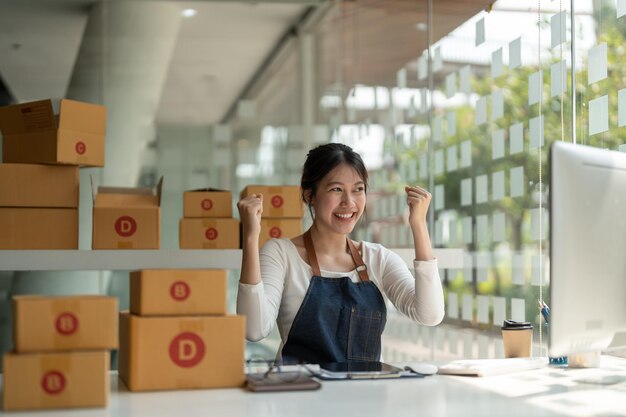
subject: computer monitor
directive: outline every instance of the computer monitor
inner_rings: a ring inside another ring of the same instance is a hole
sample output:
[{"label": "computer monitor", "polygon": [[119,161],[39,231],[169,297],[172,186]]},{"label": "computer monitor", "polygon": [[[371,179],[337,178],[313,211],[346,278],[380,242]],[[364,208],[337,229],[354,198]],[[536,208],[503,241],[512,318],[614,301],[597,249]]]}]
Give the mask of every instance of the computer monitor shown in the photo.
[{"label": "computer monitor", "polygon": [[615,334],[626,330],[626,153],[556,141],[550,149],[550,292],[551,312],[549,328],[549,355],[555,357],[578,353],[607,350]]}]

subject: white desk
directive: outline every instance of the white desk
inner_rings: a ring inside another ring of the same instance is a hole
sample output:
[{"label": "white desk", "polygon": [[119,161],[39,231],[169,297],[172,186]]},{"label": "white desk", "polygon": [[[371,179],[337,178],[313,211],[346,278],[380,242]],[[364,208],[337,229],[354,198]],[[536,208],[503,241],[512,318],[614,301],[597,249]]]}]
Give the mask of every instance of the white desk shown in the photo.
[{"label": "white desk", "polygon": [[622,377],[622,382],[607,386],[576,382],[576,380],[600,372],[596,370],[566,370],[551,368],[483,378],[454,377],[437,375],[421,379],[354,381],[324,381],[320,391],[265,393],[252,393],[242,389],[225,389],[131,393],[118,381],[116,372],[111,374],[111,396],[108,408],[8,413],[4,414],[19,417],[83,416],[88,417],[122,416],[149,417],[173,416],[178,417],[210,416],[215,417],[304,417],[365,416],[388,417],[417,416],[433,417],[442,416],[496,416],[500,417],[567,416],[626,416],[626,359],[608,359],[600,373],[611,372]]}]

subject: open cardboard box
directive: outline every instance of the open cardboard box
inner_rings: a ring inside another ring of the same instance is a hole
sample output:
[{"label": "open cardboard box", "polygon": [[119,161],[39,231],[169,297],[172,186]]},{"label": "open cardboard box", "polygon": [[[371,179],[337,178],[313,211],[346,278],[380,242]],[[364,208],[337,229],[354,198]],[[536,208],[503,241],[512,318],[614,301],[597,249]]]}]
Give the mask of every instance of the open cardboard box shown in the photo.
[{"label": "open cardboard box", "polygon": [[93,207],[93,222],[92,249],[160,249],[160,211],[163,177],[161,177],[155,189],[149,188],[123,187],[98,187],[97,193],[93,193],[95,189],[92,179]]},{"label": "open cardboard box", "polygon": [[60,164],[103,167],[105,158],[106,114],[106,107],[99,105],[64,99],[60,100],[58,115],[55,115],[52,99],[0,107],[0,129],[3,135],[3,162],[22,163],[37,163]]}]

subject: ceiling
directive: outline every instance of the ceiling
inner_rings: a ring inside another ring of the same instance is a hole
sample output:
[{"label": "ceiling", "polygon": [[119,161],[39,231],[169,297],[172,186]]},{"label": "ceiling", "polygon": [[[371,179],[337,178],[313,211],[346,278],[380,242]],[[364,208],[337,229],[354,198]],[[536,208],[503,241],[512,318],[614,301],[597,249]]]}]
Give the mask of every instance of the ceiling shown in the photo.
[{"label": "ceiling", "polygon": [[[258,2],[216,1],[175,1],[176,12],[189,8],[196,9],[196,15],[189,18],[179,17],[178,33],[162,86],[161,98],[154,119],[161,123],[184,124],[209,124],[221,121],[244,91],[262,71],[268,58],[308,11],[329,2],[308,0],[267,0]],[[0,76],[10,97],[17,102],[50,97],[64,97],[71,79],[84,32],[95,0],[22,0],[15,2],[5,0],[0,3]],[[345,83],[353,81],[364,84],[393,85],[397,70],[416,58],[427,45],[427,31],[416,29],[416,23],[427,23],[427,2],[423,0],[355,0],[343,2],[324,23],[342,30],[341,69]],[[438,39],[491,3],[484,0],[433,0],[434,40]],[[331,35],[320,40],[322,47],[336,48],[338,32],[330,31]],[[327,68],[322,80],[331,80],[337,73],[336,68]],[[126,0],[142,4],[149,15],[152,0]],[[120,0],[108,0],[110,5]]]}]

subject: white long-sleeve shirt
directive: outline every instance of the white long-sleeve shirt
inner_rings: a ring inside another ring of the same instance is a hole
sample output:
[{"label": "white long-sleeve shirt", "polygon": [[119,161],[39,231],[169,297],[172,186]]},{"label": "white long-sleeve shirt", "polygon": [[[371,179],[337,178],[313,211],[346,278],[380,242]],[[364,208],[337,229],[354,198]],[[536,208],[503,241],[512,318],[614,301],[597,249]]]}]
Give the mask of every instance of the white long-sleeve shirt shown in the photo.
[{"label": "white long-sleeve shirt", "polygon": [[[271,239],[260,249],[260,262],[262,282],[255,285],[239,283],[237,302],[237,313],[247,317],[246,338],[251,341],[259,341],[268,335],[276,322],[282,340],[279,353],[285,343],[294,319],[306,294],[312,274],[312,269],[300,256],[294,244],[288,239]],[[421,324],[431,326],[439,324],[444,317],[444,306],[443,291],[435,259],[428,261],[414,261],[415,279],[400,256],[379,244],[363,242],[361,249],[362,258],[368,269],[369,278],[400,312]],[[323,277],[342,277],[349,276],[353,282],[359,282],[359,275],[356,269],[349,272],[320,270]]]}]

